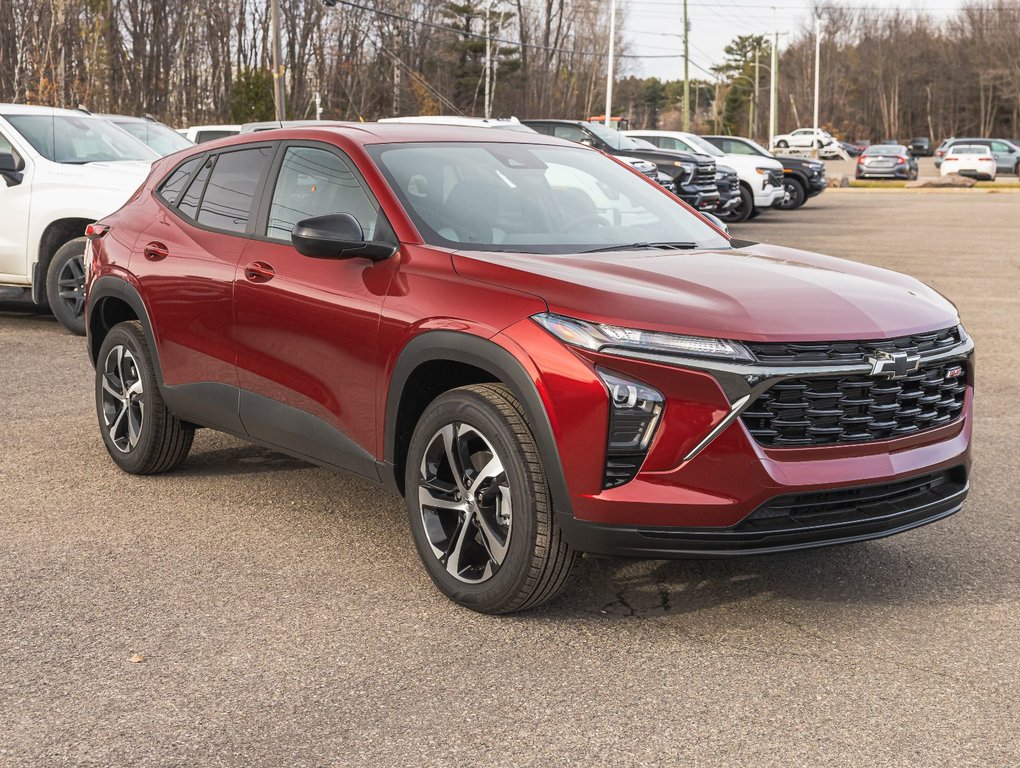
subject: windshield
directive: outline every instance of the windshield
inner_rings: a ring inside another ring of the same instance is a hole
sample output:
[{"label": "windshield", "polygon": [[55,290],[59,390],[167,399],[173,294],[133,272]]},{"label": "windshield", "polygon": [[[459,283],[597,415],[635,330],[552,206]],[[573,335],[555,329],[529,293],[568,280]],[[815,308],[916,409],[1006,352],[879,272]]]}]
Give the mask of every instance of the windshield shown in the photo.
[{"label": "windshield", "polygon": [[14,114],[3,116],[32,146],[40,155],[53,162],[73,164],[83,164],[93,162],[128,161],[141,161],[150,162],[159,158],[156,153],[127,133],[103,119],[84,115],[69,115]]},{"label": "windshield", "polygon": [[684,134],[684,141],[698,151],[704,154],[716,157],[725,157],[725,153],[706,140],[698,136],[691,134]]},{"label": "windshield", "polygon": [[126,121],[110,120],[116,125],[126,131],[162,156],[193,146],[195,145],[175,131],[160,123],[149,121]]},{"label": "windshield", "polygon": [[608,144],[611,148],[624,150],[631,149],[642,149],[641,145],[631,138],[626,136],[619,132],[602,124],[596,123],[587,123],[586,127],[593,133]]},{"label": "windshield", "polygon": [[569,253],[639,243],[685,243],[707,248],[727,248],[729,241],[666,192],[599,153],[584,148],[502,143],[422,143],[372,146],[368,150],[428,244],[459,249],[545,253]]}]

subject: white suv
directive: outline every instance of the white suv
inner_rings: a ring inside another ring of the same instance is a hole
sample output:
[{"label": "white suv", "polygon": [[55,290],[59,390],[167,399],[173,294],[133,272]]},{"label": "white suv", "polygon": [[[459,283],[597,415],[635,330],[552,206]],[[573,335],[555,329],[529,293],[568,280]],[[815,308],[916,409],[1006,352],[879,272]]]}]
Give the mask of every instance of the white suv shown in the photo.
[{"label": "white suv", "polygon": [[834,143],[836,139],[829,133],[821,129],[803,128],[796,130],[789,134],[775,136],[773,140],[773,147],[780,149],[792,148],[801,149],[822,149]]},{"label": "white suv", "polygon": [[0,286],[29,291],[36,304],[48,304],[57,319],[70,331],[83,335],[85,227],[119,208],[142,183],[158,154],[117,126],[86,112],[0,103]]},{"label": "white suv", "polygon": [[777,160],[758,156],[727,154],[706,140],[694,134],[680,131],[632,130],[623,132],[628,136],[645,140],[659,148],[698,154],[706,154],[715,158],[718,164],[723,164],[737,172],[741,186],[741,200],[739,205],[720,215],[726,220],[740,222],[759,212],[773,207],[783,200],[785,194],[783,186],[783,165]]}]

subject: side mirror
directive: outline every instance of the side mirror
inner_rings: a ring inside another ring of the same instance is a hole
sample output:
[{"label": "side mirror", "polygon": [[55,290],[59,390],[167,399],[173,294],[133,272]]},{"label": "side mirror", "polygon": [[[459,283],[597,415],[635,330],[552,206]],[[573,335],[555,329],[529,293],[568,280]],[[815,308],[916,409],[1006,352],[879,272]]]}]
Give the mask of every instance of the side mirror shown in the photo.
[{"label": "side mirror", "polygon": [[355,217],[347,213],[339,213],[309,218],[298,222],[292,230],[291,239],[296,250],[303,255],[319,258],[340,258],[363,257],[376,261],[386,260],[398,249],[393,244],[379,241],[366,241],[361,225]]},{"label": "side mirror", "polygon": [[729,229],[727,224],[719,217],[712,213],[702,211],[701,215],[708,219],[718,228],[728,235],[729,235]]},{"label": "side mirror", "polygon": [[8,186],[13,186],[19,184],[23,181],[23,175],[20,171],[20,161],[11,153],[3,151],[0,155],[0,176],[3,176]]}]

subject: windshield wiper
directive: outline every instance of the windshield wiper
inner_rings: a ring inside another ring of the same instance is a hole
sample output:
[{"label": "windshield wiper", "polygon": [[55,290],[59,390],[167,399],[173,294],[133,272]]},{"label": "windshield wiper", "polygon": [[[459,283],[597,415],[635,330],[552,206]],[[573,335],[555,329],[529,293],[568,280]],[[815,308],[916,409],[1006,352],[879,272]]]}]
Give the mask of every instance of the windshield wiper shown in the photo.
[{"label": "windshield wiper", "polygon": [[700,247],[698,243],[694,242],[634,242],[636,243],[611,245],[583,251],[583,253],[593,253],[615,251],[643,249],[680,250],[685,250],[696,249]]}]

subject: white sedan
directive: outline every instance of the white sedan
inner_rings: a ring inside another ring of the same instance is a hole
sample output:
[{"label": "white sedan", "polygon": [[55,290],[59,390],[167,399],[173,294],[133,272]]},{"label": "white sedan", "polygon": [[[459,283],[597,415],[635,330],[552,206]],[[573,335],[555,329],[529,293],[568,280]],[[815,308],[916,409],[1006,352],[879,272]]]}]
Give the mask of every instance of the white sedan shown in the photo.
[{"label": "white sedan", "polygon": [[995,180],[996,176],[997,165],[994,157],[987,146],[965,144],[952,146],[944,158],[940,168],[941,175],[957,174],[963,176],[972,176],[979,179]]}]

